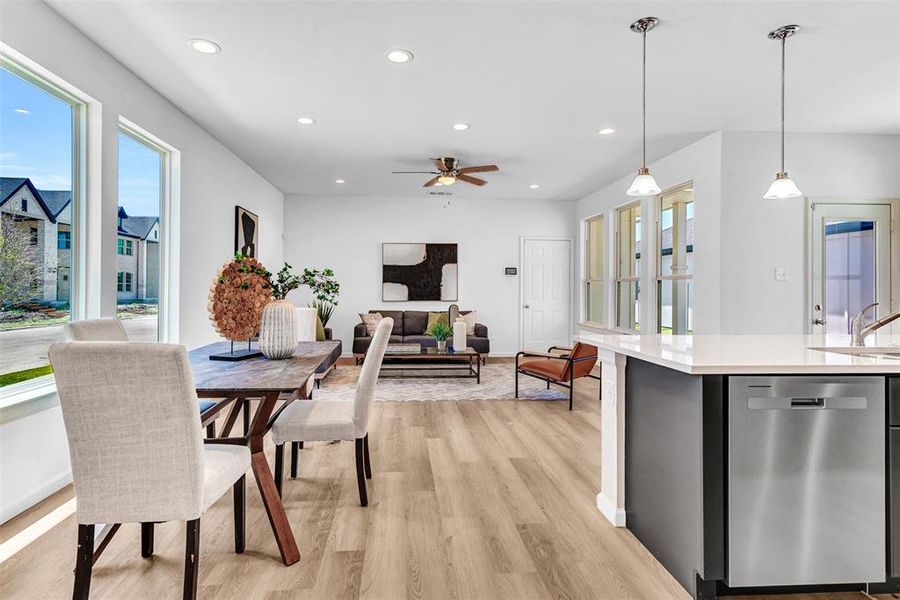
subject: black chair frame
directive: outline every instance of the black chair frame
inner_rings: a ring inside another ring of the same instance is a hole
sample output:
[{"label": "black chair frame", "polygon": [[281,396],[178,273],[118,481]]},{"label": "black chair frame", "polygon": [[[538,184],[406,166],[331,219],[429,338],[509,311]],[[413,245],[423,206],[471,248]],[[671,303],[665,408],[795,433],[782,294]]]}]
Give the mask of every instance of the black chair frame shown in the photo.
[{"label": "black chair frame", "polygon": [[[569,411],[573,410],[574,382],[574,367],[575,363],[598,359],[597,355],[588,356],[579,358],[573,358],[568,354],[553,354],[554,350],[567,352],[571,352],[573,348],[569,348],[558,346],[551,346],[546,353],[541,353],[525,351],[521,351],[517,353],[515,360],[516,373],[515,374],[515,398],[519,398],[519,376],[520,374],[541,380],[547,382],[547,389],[550,389],[551,384],[568,389],[569,393]],[[567,384],[554,379],[529,372],[520,369],[520,357],[532,357],[545,358],[565,361],[569,363],[568,368],[569,379]],[[586,376],[599,381],[601,378],[590,373]]]}]

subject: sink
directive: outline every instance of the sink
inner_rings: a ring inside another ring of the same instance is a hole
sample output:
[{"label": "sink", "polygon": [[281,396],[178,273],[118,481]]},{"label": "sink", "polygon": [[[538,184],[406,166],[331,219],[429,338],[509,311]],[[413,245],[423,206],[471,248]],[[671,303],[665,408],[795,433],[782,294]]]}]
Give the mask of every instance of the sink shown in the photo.
[{"label": "sink", "polygon": [[818,351],[843,354],[853,356],[888,358],[892,358],[900,360],[900,346],[885,346],[879,347],[871,346],[848,346],[844,347],[838,346],[833,346],[829,347],[810,347],[807,349]]}]

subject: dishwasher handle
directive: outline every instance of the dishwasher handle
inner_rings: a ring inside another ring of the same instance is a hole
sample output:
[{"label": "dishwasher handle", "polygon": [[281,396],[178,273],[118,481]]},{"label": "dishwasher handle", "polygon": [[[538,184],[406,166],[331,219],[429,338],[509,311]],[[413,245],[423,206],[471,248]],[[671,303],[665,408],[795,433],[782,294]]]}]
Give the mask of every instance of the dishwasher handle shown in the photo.
[{"label": "dishwasher handle", "polygon": [[753,410],[810,410],[823,409],[832,410],[855,409],[865,409],[867,405],[867,397],[748,397],[748,409]]}]

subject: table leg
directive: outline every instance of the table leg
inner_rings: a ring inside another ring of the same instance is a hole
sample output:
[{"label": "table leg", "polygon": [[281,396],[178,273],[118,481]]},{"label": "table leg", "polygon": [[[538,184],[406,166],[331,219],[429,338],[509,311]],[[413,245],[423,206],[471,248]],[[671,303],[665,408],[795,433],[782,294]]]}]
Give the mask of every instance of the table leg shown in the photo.
[{"label": "table leg", "polygon": [[[233,403],[231,408],[221,429],[219,437],[225,438],[230,437],[233,428],[240,414],[241,409],[243,405],[243,399],[239,398],[231,400]],[[222,402],[227,402],[230,400],[225,400]]]},{"label": "table leg", "polygon": [[265,456],[263,449],[263,441],[267,428],[268,421],[278,399],[279,393],[269,393],[260,402],[251,424],[248,441],[251,452],[251,465],[262,499],[271,526],[284,564],[288,566],[300,560],[300,554],[280,497],[277,491],[273,475]]}]

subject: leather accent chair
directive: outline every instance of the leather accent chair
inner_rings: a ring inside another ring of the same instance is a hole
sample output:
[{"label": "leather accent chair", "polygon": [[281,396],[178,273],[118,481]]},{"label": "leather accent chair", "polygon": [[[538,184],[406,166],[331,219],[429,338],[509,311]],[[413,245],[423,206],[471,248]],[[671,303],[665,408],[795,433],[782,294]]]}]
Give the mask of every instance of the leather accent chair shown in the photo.
[{"label": "leather accent chair", "polygon": [[579,378],[588,377],[600,380],[598,376],[591,375],[598,358],[598,347],[578,342],[571,348],[553,346],[545,352],[522,351],[516,354],[515,398],[519,397],[519,374],[536,378],[546,382],[548,390],[552,384],[569,389],[569,411],[573,409],[574,382]]}]

